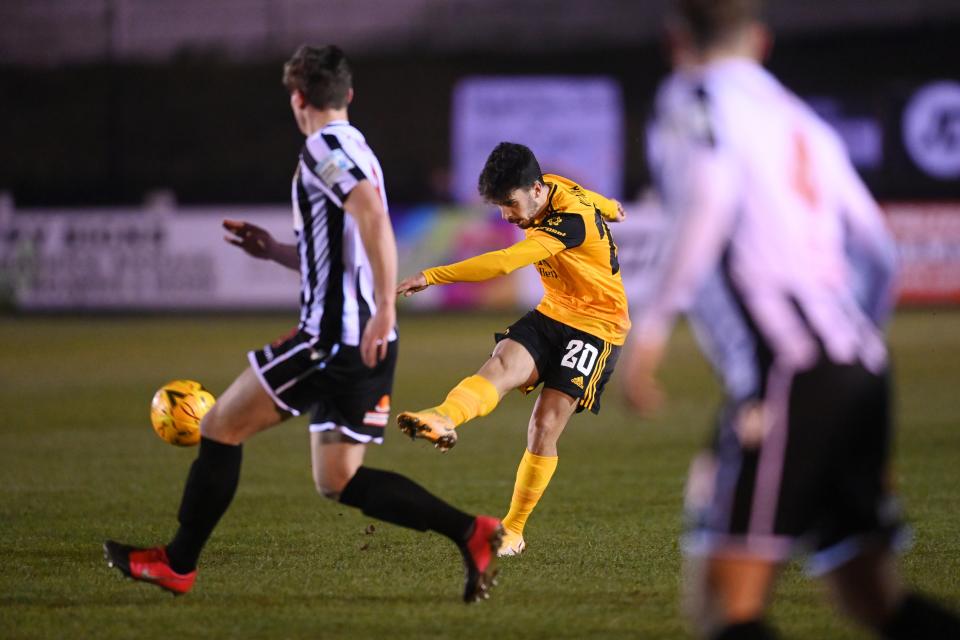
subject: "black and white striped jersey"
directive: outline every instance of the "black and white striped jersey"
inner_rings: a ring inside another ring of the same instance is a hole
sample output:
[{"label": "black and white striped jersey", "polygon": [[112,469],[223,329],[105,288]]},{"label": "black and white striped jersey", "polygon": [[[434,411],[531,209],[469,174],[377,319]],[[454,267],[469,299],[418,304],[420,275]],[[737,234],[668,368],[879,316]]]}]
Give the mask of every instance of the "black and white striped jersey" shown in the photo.
[{"label": "black and white striped jersey", "polygon": [[[366,322],[376,310],[371,269],[355,220],[344,211],[344,202],[353,188],[362,180],[369,180],[377,190],[386,209],[386,196],[380,164],[361,133],[346,121],[333,121],[307,138],[293,179],[292,192],[294,226],[300,259],[301,283],[301,306],[300,329],[316,337],[320,347],[329,349],[338,344],[358,346]],[[396,340],[395,329],[389,339]]]},{"label": "black and white striped jersey", "polygon": [[886,352],[881,328],[891,303],[895,248],[879,209],[851,165],[841,140],[818,116],[757,63],[744,59],[729,59],[672,74],[660,87],[648,136],[648,153],[656,189],[671,222],[670,246],[659,289],[638,319],[636,330],[654,340],[666,337],[676,313],[686,311],[700,343],[733,398],[747,398],[763,391],[765,372],[775,362],[795,370],[809,368],[821,353],[840,365],[858,361],[874,371],[885,366]]}]

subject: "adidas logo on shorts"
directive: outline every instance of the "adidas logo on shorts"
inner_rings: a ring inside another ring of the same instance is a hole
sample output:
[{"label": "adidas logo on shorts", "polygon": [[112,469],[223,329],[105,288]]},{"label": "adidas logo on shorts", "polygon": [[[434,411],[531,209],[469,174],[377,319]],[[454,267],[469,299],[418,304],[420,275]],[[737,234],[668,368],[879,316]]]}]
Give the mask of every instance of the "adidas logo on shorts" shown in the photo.
[{"label": "adidas logo on shorts", "polygon": [[572,383],[581,389],[584,389],[584,380],[583,376],[578,376],[572,379],[571,380],[571,384]]}]

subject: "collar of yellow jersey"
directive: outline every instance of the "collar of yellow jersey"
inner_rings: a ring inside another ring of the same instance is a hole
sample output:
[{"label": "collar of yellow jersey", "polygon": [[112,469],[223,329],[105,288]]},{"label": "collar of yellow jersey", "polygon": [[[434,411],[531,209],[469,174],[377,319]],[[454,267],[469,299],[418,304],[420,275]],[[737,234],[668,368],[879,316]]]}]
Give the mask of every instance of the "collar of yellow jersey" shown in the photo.
[{"label": "collar of yellow jersey", "polygon": [[537,218],[535,222],[539,224],[546,216],[557,212],[553,204],[553,200],[558,188],[558,183],[549,183],[544,181],[545,185],[550,187],[550,189],[547,201],[547,205],[542,215]]}]

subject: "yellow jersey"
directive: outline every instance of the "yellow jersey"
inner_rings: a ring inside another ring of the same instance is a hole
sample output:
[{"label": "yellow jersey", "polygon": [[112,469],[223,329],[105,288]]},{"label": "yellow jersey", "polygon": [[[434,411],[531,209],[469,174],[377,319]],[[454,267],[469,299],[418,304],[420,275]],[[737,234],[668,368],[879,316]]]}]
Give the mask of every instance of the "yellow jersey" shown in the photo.
[{"label": "yellow jersey", "polygon": [[605,220],[617,217],[616,203],[561,176],[546,174],[543,181],[550,189],[546,211],[525,234],[528,239],[534,239],[546,245],[552,255],[535,263],[546,293],[536,309],[548,317],[601,338],[616,345],[622,345],[630,328],[627,300],[621,277],[616,244]]},{"label": "yellow jersey", "polygon": [[547,205],[543,212],[526,231],[526,239],[506,249],[485,254],[451,265],[429,269],[423,272],[428,284],[440,284],[483,280],[509,273],[522,266],[534,263],[540,275],[545,294],[536,309],[547,317],[591,334],[615,345],[622,345],[630,328],[627,301],[621,278],[616,245],[606,222],[617,217],[617,203],[560,176],[545,173],[544,182],[549,190]]}]

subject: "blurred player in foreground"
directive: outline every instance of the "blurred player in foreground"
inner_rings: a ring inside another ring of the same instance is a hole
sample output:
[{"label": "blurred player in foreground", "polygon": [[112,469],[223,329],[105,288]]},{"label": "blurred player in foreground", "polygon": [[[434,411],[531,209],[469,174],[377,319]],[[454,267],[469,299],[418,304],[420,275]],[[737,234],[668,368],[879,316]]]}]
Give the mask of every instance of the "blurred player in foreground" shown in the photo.
[{"label": "blurred player in foreground", "polygon": [[336,47],[300,47],[285,65],[283,78],[295,120],[306,139],[291,186],[296,245],[279,244],[267,231],[248,223],[226,220],[227,240],[257,258],[272,260],[301,273],[301,316],[298,328],[292,335],[248,354],[250,366],[236,379],[202,421],[199,455],[190,470],[179,512],[180,527],[170,544],[144,550],[109,541],[104,545],[108,562],[130,577],[152,583],[176,594],[191,590],[201,550],[230,503],[238,485],[243,441],[302,412],[309,412],[314,481],[321,495],[362,510],[366,515],[420,531],[433,530],[451,539],[461,551],[466,569],[465,602],[488,596],[503,529],[495,518],[469,515],[441,501],[403,475],[362,466],[367,442],[382,443],[397,355],[396,309],[396,249],[379,162],[359,131],[347,121],[347,108],[353,96],[352,75],[343,52]]},{"label": "blurred player in foreground", "polygon": [[960,638],[960,623],[952,614],[902,586],[893,552],[900,522],[889,484],[891,425],[887,352],[882,329],[891,307],[894,248],[880,211],[855,172],[837,135],[760,65],[771,42],[754,0],[682,0],[671,32],[675,71],[659,88],[649,150],[655,184],[673,225],[669,256],[654,300],[637,319],[624,377],[628,399],[640,410],[651,410],[659,397],[654,377],[676,314],[686,310],[698,340],[726,386],[727,402],[720,415],[712,450],[694,459],[686,493],[692,525],[685,539],[688,614],[702,636],[722,639],[774,637],[763,617],[779,569],[797,550],[811,551],[809,569],[825,579],[841,610],[884,638]]},{"label": "blurred player in foreground", "polygon": [[621,205],[557,175],[543,175],[534,154],[522,144],[500,143],[490,155],[479,179],[479,194],[499,207],[503,219],[525,230],[526,238],[509,248],[484,254],[452,265],[432,268],[400,282],[398,293],[408,296],[431,285],[481,281],[508,274],[519,268],[535,264],[546,292],[538,307],[497,336],[493,354],[476,374],[461,381],[439,406],[417,412],[403,412],[397,417],[401,429],[411,437],[428,439],[444,452],[457,442],[456,427],[473,418],[489,414],[508,391],[518,388],[526,394],[544,383],[528,425],[527,448],[519,465],[510,509],[503,521],[506,532],[500,555],[517,555],[526,548],[522,529],[545,490],[558,464],[557,442],[571,415],[586,409],[598,414],[600,398],[630,326],[614,240],[605,222],[624,219]]}]

